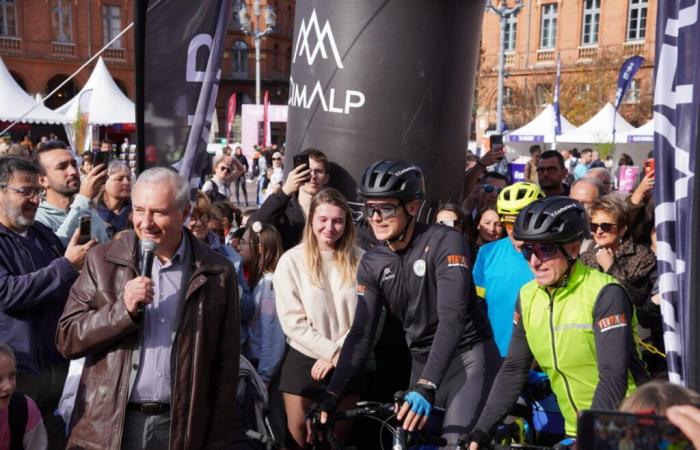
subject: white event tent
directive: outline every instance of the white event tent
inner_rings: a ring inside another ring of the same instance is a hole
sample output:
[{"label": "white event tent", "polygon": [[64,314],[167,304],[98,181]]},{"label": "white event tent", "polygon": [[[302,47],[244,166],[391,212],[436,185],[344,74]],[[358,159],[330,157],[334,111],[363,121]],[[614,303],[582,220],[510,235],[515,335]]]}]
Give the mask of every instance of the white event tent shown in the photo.
[{"label": "white event tent", "polygon": [[66,117],[44,106],[23,90],[14,79],[0,57],[0,121],[28,123],[65,124],[69,122]]},{"label": "white event tent", "polygon": [[76,120],[81,96],[86,93],[92,91],[87,110],[88,116],[88,124],[93,125],[108,125],[135,122],[135,105],[119,88],[111,76],[102,58],[100,57],[88,81],[78,94],[64,105],[55,110],[67,117],[71,122]]},{"label": "white event tent", "polygon": [[557,140],[562,143],[593,144],[613,143],[613,119],[615,123],[616,134],[632,131],[635,128],[625,120],[614,108],[609,102],[603,108],[584,124],[559,136]]},{"label": "white event tent", "polygon": [[[525,125],[509,133],[507,139],[508,143],[543,143],[552,144],[555,142],[554,138],[555,118],[554,107],[548,103],[544,110],[531,121]],[[561,114],[561,132],[564,133],[576,128]],[[557,136],[557,141],[560,139]]]},{"label": "white event tent", "polygon": [[637,143],[653,143],[654,133],[654,127],[653,120],[650,120],[649,122],[629,132],[616,134],[616,143],[623,143],[634,144]]}]

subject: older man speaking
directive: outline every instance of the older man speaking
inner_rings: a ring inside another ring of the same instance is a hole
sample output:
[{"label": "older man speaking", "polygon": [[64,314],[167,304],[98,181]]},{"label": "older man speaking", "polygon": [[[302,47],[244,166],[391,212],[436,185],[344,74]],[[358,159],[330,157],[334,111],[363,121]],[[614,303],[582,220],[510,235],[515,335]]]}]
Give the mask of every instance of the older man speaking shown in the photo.
[{"label": "older man speaking", "polygon": [[[146,171],[137,179],[132,196],[134,230],[120,238],[97,247],[88,255],[85,268],[73,287],[59,324],[57,341],[59,349],[68,358],[87,357],[76,399],[68,448],[133,449],[182,449],[224,448],[232,441],[234,406],[239,356],[239,319],[236,274],[231,263],[195,238],[183,226],[190,210],[189,185],[180,175],[166,168],[155,168]],[[151,276],[139,276],[140,243],[146,239],[155,242],[155,256]]]}]

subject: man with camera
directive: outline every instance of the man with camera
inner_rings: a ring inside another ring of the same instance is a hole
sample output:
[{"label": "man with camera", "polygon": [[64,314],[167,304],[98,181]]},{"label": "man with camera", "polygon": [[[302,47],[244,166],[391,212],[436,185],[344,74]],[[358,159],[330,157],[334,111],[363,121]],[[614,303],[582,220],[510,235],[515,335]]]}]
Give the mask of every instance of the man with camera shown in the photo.
[{"label": "man with camera", "polygon": [[319,150],[311,148],[305,150],[294,157],[294,168],[288,175],[286,180],[282,186],[281,192],[276,192],[268,195],[265,201],[251,219],[250,223],[258,221],[274,225],[281,235],[284,250],[288,250],[298,244],[301,240],[311,201],[314,195],[326,187],[330,179],[329,166],[328,160],[325,154]]},{"label": "man with camera", "polygon": [[36,220],[51,228],[65,246],[80,226],[81,217],[90,217],[90,236],[100,242],[105,242],[109,239],[107,231],[107,226],[98,213],[92,202],[100,192],[107,179],[107,167],[102,164],[96,164],[81,183],[77,162],[65,143],[58,141],[49,141],[38,150],[35,157],[35,161],[41,172],[39,181],[45,190],[45,197],[41,202],[36,216]]}]

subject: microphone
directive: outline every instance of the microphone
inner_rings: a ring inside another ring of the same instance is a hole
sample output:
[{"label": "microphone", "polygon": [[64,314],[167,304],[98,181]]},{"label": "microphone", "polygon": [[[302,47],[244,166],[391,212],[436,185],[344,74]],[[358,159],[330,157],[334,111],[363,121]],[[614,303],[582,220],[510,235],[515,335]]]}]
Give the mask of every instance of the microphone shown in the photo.
[{"label": "microphone", "polygon": [[[141,276],[150,278],[151,276],[154,259],[154,252],[156,248],[156,243],[152,240],[147,239],[140,241],[141,256],[140,261],[139,275]],[[138,307],[138,314],[141,315],[145,312],[145,304],[140,303]]]}]

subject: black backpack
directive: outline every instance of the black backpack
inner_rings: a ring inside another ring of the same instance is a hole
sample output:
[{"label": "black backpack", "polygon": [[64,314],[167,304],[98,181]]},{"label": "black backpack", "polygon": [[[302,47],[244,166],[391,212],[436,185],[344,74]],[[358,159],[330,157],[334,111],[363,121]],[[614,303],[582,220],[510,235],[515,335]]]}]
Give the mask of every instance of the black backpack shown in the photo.
[{"label": "black backpack", "polygon": [[24,450],[23,441],[28,415],[28,410],[27,401],[24,395],[15,391],[11,397],[9,404],[9,425],[11,436],[9,450]]},{"label": "black backpack", "polygon": [[223,194],[219,192],[217,184],[212,180],[210,180],[212,185],[212,188],[207,194],[209,198],[212,203],[219,201],[225,201],[229,199]]}]

